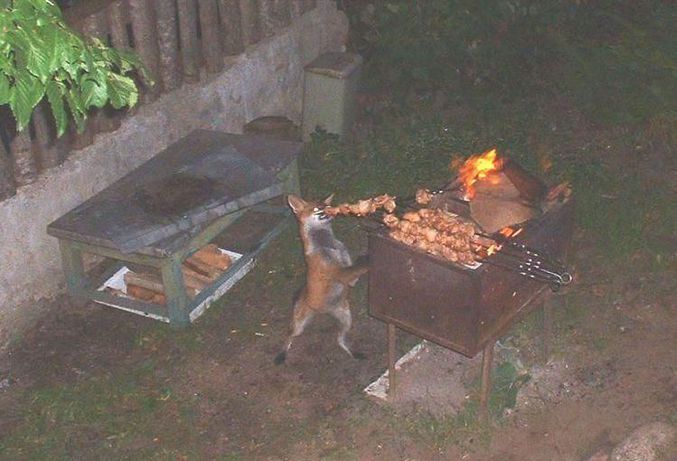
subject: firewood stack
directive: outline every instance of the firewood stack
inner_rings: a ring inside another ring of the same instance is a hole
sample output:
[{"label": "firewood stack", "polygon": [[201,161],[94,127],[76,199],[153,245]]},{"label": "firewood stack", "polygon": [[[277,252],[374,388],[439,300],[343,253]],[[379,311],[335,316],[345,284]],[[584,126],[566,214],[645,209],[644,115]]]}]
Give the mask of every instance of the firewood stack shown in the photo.
[{"label": "firewood stack", "polygon": [[[215,244],[209,244],[198,251],[184,261],[182,269],[185,286],[189,297],[194,297],[207,286],[212,283],[226,271],[232,263],[230,256],[221,252]],[[163,282],[158,274],[150,272],[140,272],[128,271],[124,276],[126,287],[126,295],[136,299],[162,305],[166,304]]]}]

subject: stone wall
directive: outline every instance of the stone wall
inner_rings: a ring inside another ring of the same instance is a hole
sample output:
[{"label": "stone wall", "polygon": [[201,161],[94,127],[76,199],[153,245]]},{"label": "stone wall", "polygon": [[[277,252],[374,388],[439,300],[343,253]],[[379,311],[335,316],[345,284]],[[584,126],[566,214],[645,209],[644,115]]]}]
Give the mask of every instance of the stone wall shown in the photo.
[{"label": "stone wall", "polygon": [[348,24],[344,14],[336,9],[335,1],[319,0],[316,8],[308,12],[274,36],[247,48],[244,54],[230,58],[224,71],[205,82],[184,86],[140,108],[133,116],[127,117],[117,131],[96,136],[94,143],[71,156],[65,163],[50,170],[35,182],[19,189],[15,196],[0,203],[0,329],[0,350],[19,335],[29,320],[40,315],[37,300],[53,296],[63,290],[64,283],[56,239],[46,235],[46,227],[50,222],[87,199],[194,129],[203,128],[239,133],[246,122],[263,115],[283,115],[297,122],[301,120],[303,77],[303,66],[323,52],[342,50],[347,37]]}]

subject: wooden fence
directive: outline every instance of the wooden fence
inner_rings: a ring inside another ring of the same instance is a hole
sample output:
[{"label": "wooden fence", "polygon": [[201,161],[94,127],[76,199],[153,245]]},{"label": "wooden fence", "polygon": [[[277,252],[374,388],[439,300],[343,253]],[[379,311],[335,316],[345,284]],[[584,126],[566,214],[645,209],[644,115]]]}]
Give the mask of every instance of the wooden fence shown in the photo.
[{"label": "wooden fence", "polygon": [[[83,34],[100,38],[112,46],[135,51],[150,70],[156,81],[155,87],[141,87],[141,103],[152,101],[162,93],[174,90],[184,82],[198,82],[201,75],[220,72],[224,66],[224,57],[242,53],[246,47],[273,35],[304,13],[316,7],[316,0],[88,0],[64,11],[67,22]],[[35,110],[29,127],[18,134],[14,128],[14,122],[7,108],[0,106],[0,134],[3,138],[0,144],[0,201],[15,195],[16,188],[34,182],[41,172],[62,163],[72,151],[91,144],[96,133],[113,131],[119,127],[125,112],[106,108],[91,113],[84,132],[79,134],[71,130],[57,140],[51,114],[43,102]]]}]

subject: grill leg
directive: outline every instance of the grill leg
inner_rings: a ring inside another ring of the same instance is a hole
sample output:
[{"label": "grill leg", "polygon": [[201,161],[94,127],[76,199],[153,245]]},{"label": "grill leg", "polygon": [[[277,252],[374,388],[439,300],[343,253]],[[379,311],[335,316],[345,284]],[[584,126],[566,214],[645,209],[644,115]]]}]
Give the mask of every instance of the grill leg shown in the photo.
[{"label": "grill leg", "polygon": [[492,367],[495,342],[491,342],[486,345],[483,351],[482,362],[480,398],[480,402],[479,415],[483,423],[488,423],[489,419],[488,414],[488,401],[491,389],[491,371]]},{"label": "grill leg", "polygon": [[395,399],[396,385],[395,367],[396,359],[396,336],[397,330],[395,325],[391,323],[388,323],[388,373],[389,381],[388,392],[391,399]]},{"label": "grill leg", "polygon": [[545,299],[543,303],[543,309],[542,313],[543,327],[542,337],[543,349],[543,361],[545,364],[549,360],[551,347],[552,337],[552,304],[549,299]]}]

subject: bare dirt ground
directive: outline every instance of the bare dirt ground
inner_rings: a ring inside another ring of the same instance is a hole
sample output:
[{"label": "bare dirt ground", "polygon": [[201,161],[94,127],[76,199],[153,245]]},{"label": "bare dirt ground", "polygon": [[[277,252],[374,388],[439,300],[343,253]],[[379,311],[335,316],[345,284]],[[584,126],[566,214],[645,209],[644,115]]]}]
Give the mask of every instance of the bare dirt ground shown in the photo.
[{"label": "bare dirt ground", "polygon": [[[64,453],[56,446],[54,452],[93,460],[106,444],[121,458],[184,456],[189,459],[367,459],[580,460],[600,449],[612,447],[636,427],[655,420],[674,421],[677,386],[675,370],[675,307],[672,275],[640,275],[630,268],[623,274],[610,275],[607,268],[582,263],[576,287],[578,306],[559,306],[557,317],[557,349],[550,363],[566,363],[566,373],[553,373],[557,381],[543,384],[536,373],[531,382],[541,389],[542,401],[507,415],[485,432],[453,427],[443,430],[429,429],[427,414],[403,413],[367,401],[360,390],[384,369],[385,333],[383,324],[367,316],[364,305],[357,303],[353,342],[369,357],[363,361],[350,360],[335,344],[335,326],[325,318],[315,324],[294,345],[287,364],[276,368],[271,362],[286,329],[289,299],[271,299],[265,288],[280,267],[269,253],[251,276],[237,287],[237,297],[248,301],[214,308],[207,318],[177,338],[164,328],[145,320],[94,305],[74,309],[64,296],[55,301],[54,313],[40,323],[5,357],[0,368],[8,381],[0,393],[2,433],[11,435],[17,426],[37,437],[37,433],[23,426],[31,419],[32,403],[25,398],[43,388],[75,388],[84,393],[97,391],[81,383],[114,380],[145,366],[150,368],[132,392],[159,393],[152,416],[132,425],[138,433],[116,434],[117,424],[107,421],[107,415],[82,416],[84,420],[58,420],[65,416],[55,414],[53,424],[66,423]],[[134,419],[140,403],[123,401],[104,403],[119,417]],[[521,341],[537,340],[537,331],[518,332]],[[84,395],[85,405],[96,405],[97,396]],[[20,459],[21,452],[12,447],[10,459]],[[77,391],[71,404],[79,405]],[[286,283],[298,284],[296,275]]]},{"label": "bare dirt ground", "polygon": [[[386,358],[386,326],[367,315],[365,279],[354,289],[352,344],[368,358],[353,361],[335,344],[336,327],[330,319],[319,318],[294,344],[285,366],[273,366],[273,359],[285,336],[293,291],[302,283],[304,268],[295,231],[290,229],[259,260],[256,268],[190,329],[179,333],[150,320],[93,304],[75,308],[64,295],[51,302],[47,314],[0,358],[0,459],[98,459],[371,460],[582,461],[599,452],[606,454],[637,427],[656,421],[677,425],[677,334],[674,261],[659,269],[650,255],[639,252],[629,262],[614,263],[590,243],[588,236],[578,233],[575,239],[575,284],[550,300],[555,308],[553,353],[546,364],[540,356],[540,333],[536,314],[515,327],[508,337],[532,377],[518,397],[518,405],[484,427],[469,419],[432,415],[427,409],[379,406],[364,396],[362,389],[382,373]],[[354,255],[365,251],[366,238],[351,220],[336,224],[337,234],[346,240]],[[416,338],[400,334],[401,354],[417,342]],[[662,448],[661,459],[672,460],[676,458],[675,444]],[[469,380],[469,402],[473,401],[478,387]]]}]

